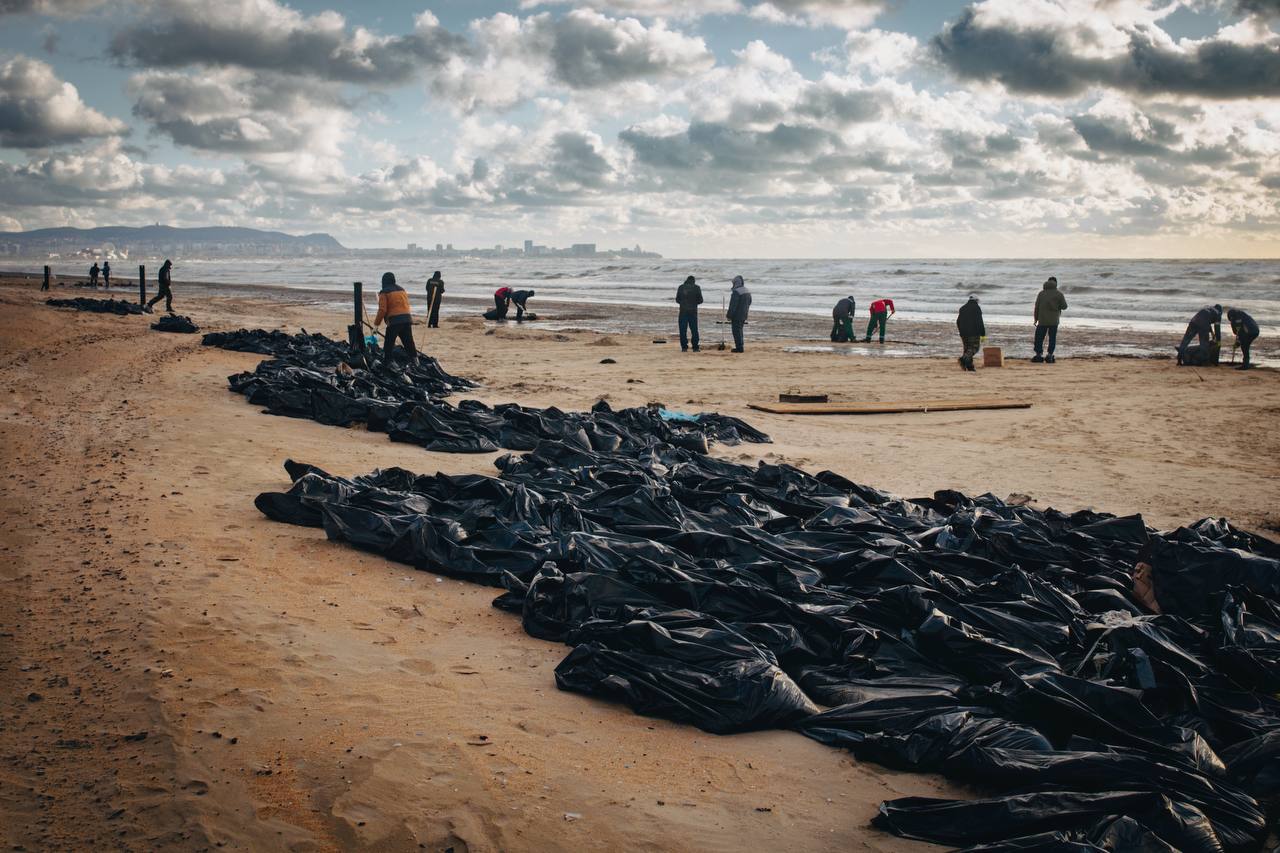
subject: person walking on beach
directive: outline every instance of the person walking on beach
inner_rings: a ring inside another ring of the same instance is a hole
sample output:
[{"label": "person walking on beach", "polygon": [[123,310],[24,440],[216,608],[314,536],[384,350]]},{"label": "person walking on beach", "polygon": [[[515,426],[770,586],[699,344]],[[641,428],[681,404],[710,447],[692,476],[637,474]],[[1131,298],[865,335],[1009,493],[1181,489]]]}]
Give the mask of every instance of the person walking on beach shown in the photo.
[{"label": "person walking on beach", "polygon": [[978,352],[982,341],[986,334],[985,326],[982,313],[977,296],[972,293],[965,304],[960,308],[957,318],[957,327],[963,343],[963,352],[959,360],[960,365],[967,371],[976,371],[973,359]]},{"label": "person walking on beach", "polygon": [[751,294],[747,288],[742,275],[737,275],[733,280],[730,300],[726,316],[730,323],[735,346],[732,351],[736,353],[744,353],[744,327],[747,321],[752,300]]},{"label": "person walking on beach", "polygon": [[510,302],[515,305],[517,313],[516,322],[522,322],[527,309],[527,300],[535,295],[535,290],[518,290],[510,292]]},{"label": "person walking on beach", "polygon": [[109,261],[104,261],[101,269],[104,285],[104,287],[109,289],[110,285],[110,277],[111,271]]},{"label": "person walking on beach", "polygon": [[888,317],[892,316],[896,311],[893,300],[888,298],[883,298],[872,302],[870,309],[870,319],[866,331],[865,342],[870,342],[874,331],[878,325],[879,335],[879,343],[883,344],[885,340],[886,325]]},{"label": "person walking on beach", "polygon": [[1186,359],[1187,349],[1193,337],[1198,338],[1198,342],[1201,347],[1207,347],[1210,341],[1220,341],[1221,331],[1222,305],[1217,304],[1200,309],[1189,322],[1185,333],[1177,351],[1177,363],[1182,364]]},{"label": "person walking on beach", "polygon": [[1243,353],[1243,362],[1235,369],[1242,370],[1252,369],[1253,365],[1250,360],[1250,347],[1259,335],[1259,328],[1255,320],[1243,309],[1233,308],[1227,311],[1227,317],[1238,344]]},{"label": "person walking on beach", "polygon": [[[1035,354],[1031,361],[1035,363],[1055,363],[1056,338],[1061,314],[1068,306],[1064,296],[1058,289],[1057,277],[1050,276],[1046,281],[1036,299],[1033,311],[1033,321],[1035,325],[1034,350]],[[1048,343],[1048,357],[1043,355],[1046,336]]]},{"label": "person walking on beach", "polygon": [[98,286],[98,282],[100,271],[100,269],[95,260],[89,271],[90,285],[95,288]]},{"label": "person walking on beach", "polygon": [[509,308],[512,290],[509,286],[503,286],[496,290],[494,294],[495,305],[493,319],[500,321],[505,320]]},{"label": "person walking on beach", "polygon": [[398,338],[413,360],[417,360],[417,352],[412,333],[412,318],[408,293],[397,284],[393,273],[387,271],[382,278],[381,287],[378,298],[378,309],[374,323],[375,327],[379,326],[385,318],[387,326],[384,338],[384,363],[390,363],[394,346]]},{"label": "person walking on beach", "polygon": [[679,307],[678,318],[678,327],[681,351],[688,351],[691,337],[693,352],[700,352],[700,341],[698,323],[698,306],[704,302],[703,296],[694,276],[690,275],[677,289],[675,297]]},{"label": "person walking on beach", "polygon": [[429,308],[428,328],[439,328],[439,310],[445,288],[440,271],[435,271],[426,284],[426,290]]},{"label": "person walking on beach", "polygon": [[152,311],[155,304],[164,299],[166,303],[166,312],[173,314],[171,283],[171,274],[172,264],[171,260],[166,259],[160,269],[158,276],[158,290],[154,298],[149,301],[146,306],[148,312]]},{"label": "person walking on beach", "polygon": [[856,304],[854,296],[850,295],[839,300],[833,308],[833,327],[831,337],[832,342],[848,342],[854,339],[852,320],[856,310]]}]

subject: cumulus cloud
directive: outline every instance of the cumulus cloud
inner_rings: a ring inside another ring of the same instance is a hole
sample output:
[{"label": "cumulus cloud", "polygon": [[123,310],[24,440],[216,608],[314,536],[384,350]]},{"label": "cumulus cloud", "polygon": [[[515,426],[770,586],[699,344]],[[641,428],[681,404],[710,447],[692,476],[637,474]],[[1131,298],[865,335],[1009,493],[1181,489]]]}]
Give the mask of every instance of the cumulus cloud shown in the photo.
[{"label": "cumulus cloud", "polygon": [[131,22],[113,37],[109,50],[118,61],[154,68],[171,68],[191,66],[232,67],[379,86],[406,82],[422,69],[438,67],[466,48],[466,40],[444,29],[429,11],[419,15],[410,34],[383,37],[361,27],[349,28],[344,18],[331,10],[309,17],[274,0],[221,0],[213,4],[197,0],[151,0],[148,13]]},{"label": "cumulus cloud", "polygon": [[670,80],[709,69],[716,61],[703,40],[668,28],[661,20],[648,25],[634,18],[615,19],[584,8],[558,17],[547,13],[521,18],[503,13],[473,22],[471,29],[476,45],[474,56],[455,56],[431,81],[435,93],[467,110],[482,107],[505,107],[530,99],[551,88],[583,92]]},{"label": "cumulus cloud", "polygon": [[1146,96],[1175,95],[1225,99],[1280,96],[1280,38],[1273,34],[1236,39],[1227,30],[1207,39],[1175,42],[1153,22],[1116,23],[1101,12],[1081,15],[1093,4],[1074,0],[1033,0],[1015,7],[1025,11],[1014,14],[1012,0],[989,0],[969,6],[934,39],[931,46],[935,57],[962,80],[998,82],[1011,92],[1062,97],[1079,95],[1094,87],[1112,88]]},{"label": "cumulus cloud", "polygon": [[0,65],[0,146],[16,148],[40,148],[76,142],[91,138],[122,135],[126,129],[124,124],[89,107],[82,101],[75,86],[58,78],[52,67],[41,61],[19,55]]},{"label": "cumulus cloud", "polygon": [[887,4],[885,0],[522,0],[521,6],[525,8],[558,4],[571,4],[616,14],[683,19],[712,15],[745,14],[774,23],[810,26],[830,25],[848,28],[862,27],[874,20]]}]

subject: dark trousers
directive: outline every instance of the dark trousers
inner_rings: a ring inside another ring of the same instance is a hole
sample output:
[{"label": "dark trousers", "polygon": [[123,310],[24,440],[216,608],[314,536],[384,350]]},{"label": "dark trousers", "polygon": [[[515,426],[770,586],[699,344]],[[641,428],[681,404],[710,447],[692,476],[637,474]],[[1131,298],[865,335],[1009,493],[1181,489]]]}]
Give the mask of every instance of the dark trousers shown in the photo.
[{"label": "dark trousers", "polygon": [[1185,356],[1185,352],[1193,337],[1198,337],[1198,341],[1201,346],[1207,346],[1211,335],[1211,329],[1207,326],[1202,326],[1190,323],[1178,348],[1179,357]]},{"label": "dark trousers", "polygon": [[103,281],[104,287],[109,288],[110,286],[110,276],[104,273],[103,277]]},{"label": "dark trousers", "polygon": [[1241,335],[1237,338],[1239,346],[1243,354],[1243,365],[1250,365],[1250,350],[1251,344],[1255,341],[1258,336],[1257,334],[1249,335],[1247,333]]},{"label": "dark trousers", "polygon": [[878,325],[879,331],[879,340],[882,344],[885,339],[886,324],[888,315],[887,312],[873,312],[870,316],[870,320],[866,332],[865,340],[869,342],[872,338],[873,332]]},{"label": "dark trousers", "polygon": [[689,311],[680,310],[678,318],[679,337],[682,351],[688,349],[690,336],[692,339],[692,345],[695,350],[700,349],[700,342],[697,309]]},{"label": "dark trousers", "polygon": [[1053,355],[1056,348],[1056,337],[1058,329],[1058,325],[1048,326],[1042,324],[1036,325],[1035,336],[1034,351],[1037,356],[1042,355],[1046,337],[1048,341],[1048,354]]},{"label": "dark trousers", "polygon": [[444,294],[440,292],[434,295],[434,299],[429,293],[430,311],[427,325],[431,328],[438,328],[440,304]]},{"label": "dark trousers", "polygon": [[834,318],[833,330],[831,338],[833,342],[846,342],[854,339],[852,316],[839,317]]},{"label": "dark trousers", "polygon": [[963,349],[963,353],[961,357],[961,362],[966,368],[972,366],[974,357],[979,351],[981,344],[981,337],[962,337]]},{"label": "dark trousers", "polygon": [[733,320],[731,323],[732,334],[736,350],[740,351],[744,351],[744,329],[745,321]]},{"label": "dark trousers", "polygon": [[412,333],[412,323],[399,323],[394,325],[388,325],[385,335],[384,344],[384,361],[390,362],[394,345],[398,339],[411,356],[416,358],[417,352]]},{"label": "dark trousers", "polygon": [[515,305],[517,313],[516,318],[517,322],[521,322],[523,318],[526,308],[525,303],[512,300],[514,305]]},{"label": "dark trousers", "polygon": [[496,313],[495,318],[497,320],[505,320],[509,306],[509,301],[502,297],[495,295],[495,309]]},{"label": "dark trousers", "polygon": [[165,284],[161,284],[156,296],[147,303],[147,307],[150,308],[163,299],[166,303],[166,311],[172,314],[172,292],[169,286]]}]

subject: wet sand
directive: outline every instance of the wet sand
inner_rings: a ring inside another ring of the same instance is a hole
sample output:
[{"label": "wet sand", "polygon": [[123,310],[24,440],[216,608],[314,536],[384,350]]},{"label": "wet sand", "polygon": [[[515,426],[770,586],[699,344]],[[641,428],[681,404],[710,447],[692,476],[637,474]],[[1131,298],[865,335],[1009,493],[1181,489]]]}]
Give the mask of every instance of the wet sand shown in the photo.
[{"label": "wet sand", "polygon": [[[422,472],[492,472],[493,457],[434,454],[366,432],[264,415],[225,388],[227,374],[252,369],[261,357],[202,348],[198,337],[149,332],[150,319],[51,310],[31,283],[0,285],[0,505],[0,840],[10,849],[49,849],[542,850],[939,849],[882,835],[866,827],[880,799],[963,793],[933,776],[893,772],[783,731],[720,738],[556,689],[551,671],[568,649],[525,636],[516,619],[489,606],[496,591],[418,572],[325,540],[320,531],[269,523],[251,505],[256,493],[288,484],[281,465],[289,456],[346,476],[396,464]],[[786,351],[813,342],[783,337],[748,342],[748,353],[682,353],[648,333],[599,333],[547,306],[539,323],[499,327],[468,317],[451,301],[439,330],[415,329],[419,344],[453,372],[480,380],[479,400],[584,409],[602,397],[619,406],[651,402],[741,416],[773,435],[775,444],[718,449],[724,457],[826,468],[902,495],[943,489],[1030,495],[1038,505],[1142,513],[1158,527],[1218,514],[1273,538],[1280,526],[1276,501],[1280,470],[1280,376],[1275,371],[1183,370],[1166,361],[1090,358],[961,373],[948,358],[891,359]],[[178,285],[176,307],[207,330],[264,327],[342,335],[347,315],[270,290],[215,296]],[[995,395],[1029,399],[1030,410],[860,417],[766,415],[745,407],[788,390],[819,390],[839,399],[881,400]]]}]

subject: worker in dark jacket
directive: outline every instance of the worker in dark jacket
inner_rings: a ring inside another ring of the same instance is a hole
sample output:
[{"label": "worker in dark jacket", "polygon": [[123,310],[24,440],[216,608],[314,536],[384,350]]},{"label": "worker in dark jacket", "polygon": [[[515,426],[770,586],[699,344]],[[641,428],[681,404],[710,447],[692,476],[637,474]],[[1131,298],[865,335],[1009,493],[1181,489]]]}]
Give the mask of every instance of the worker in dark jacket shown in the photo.
[{"label": "worker in dark jacket", "polygon": [[878,326],[879,335],[879,343],[884,344],[885,338],[887,319],[897,312],[893,300],[888,298],[882,298],[872,302],[870,308],[870,317],[866,332],[865,341],[869,343],[872,339],[873,333]]},{"label": "worker in dark jacket", "polygon": [[688,350],[691,336],[693,352],[700,352],[700,343],[698,323],[698,307],[704,301],[701,289],[697,284],[694,276],[690,275],[677,289],[675,299],[679,305],[678,324],[679,335],[682,352]]},{"label": "worker in dark jacket", "polygon": [[[1034,342],[1034,356],[1031,362],[1055,364],[1056,337],[1062,311],[1068,307],[1064,296],[1059,289],[1056,277],[1050,276],[1044,284],[1042,290],[1037,296],[1033,312],[1033,321],[1036,327]],[[1046,336],[1048,343],[1048,357],[1043,355]]]},{"label": "worker in dark jacket", "polygon": [[166,303],[166,310],[169,313],[173,314],[171,283],[171,274],[172,264],[171,260],[166,259],[160,269],[158,276],[158,289],[155,297],[148,302],[146,307],[148,312],[152,311],[154,305],[163,299]]},{"label": "worker in dark jacket", "polygon": [[1244,371],[1253,367],[1250,360],[1250,346],[1259,335],[1259,328],[1255,320],[1243,309],[1233,308],[1227,311],[1227,317],[1238,344],[1243,353],[1243,363],[1236,368]]},{"label": "worker in dark jacket", "polygon": [[378,298],[379,308],[374,322],[375,328],[385,320],[387,326],[384,339],[384,364],[391,361],[394,346],[398,338],[413,359],[417,360],[417,352],[412,333],[412,318],[409,297],[406,291],[397,284],[393,273],[387,271],[382,278],[382,283]]},{"label": "worker in dark jacket", "polygon": [[854,336],[852,320],[856,310],[856,303],[854,297],[850,295],[839,300],[833,308],[833,327],[831,337],[832,342],[845,342],[854,340]]},{"label": "worker in dark jacket", "polygon": [[439,310],[445,288],[440,271],[435,271],[426,284],[426,290],[429,309],[428,328],[439,328]]},{"label": "worker in dark jacket", "polygon": [[985,326],[981,309],[976,295],[971,294],[965,304],[960,308],[957,318],[957,327],[963,343],[963,352],[959,362],[963,369],[970,371],[975,371],[973,359],[979,350],[982,340],[986,334]]},{"label": "worker in dark jacket", "polygon": [[494,294],[495,306],[493,319],[501,321],[505,320],[506,316],[508,312],[511,298],[512,290],[509,286],[503,286],[496,290]]},{"label": "worker in dark jacket", "polygon": [[104,261],[101,271],[103,279],[104,287],[109,288],[110,286],[110,280],[111,270],[109,261]]},{"label": "worker in dark jacket", "polygon": [[735,346],[732,351],[738,353],[744,352],[744,327],[747,321],[752,300],[752,297],[741,275],[734,276],[729,305],[726,316],[730,323]]},{"label": "worker in dark jacket", "polygon": [[100,269],[95,260],[89,271],[90,281],[91,286],[96,288],[98,284]]},{"label": "worker in dark jacket", "polygon": [[535,290],[517,290],[512,292],[510,296],[511,302],[516,306],[517,314],[516,318],[517,322],[522,322],[525,313],[527,308],[527,300],[535,295]]},{"label": "worker in dark jacket", "polygon": [[1222,315],[1222,307],[1218,304],[1200,309],[1191,319],[1178,349],[1177,359],[1179,364],[1184,361],[1187,349],[1193,337],[1198,337],[1198,342],[1201,347],[1207,346],[1210,341],[1220,341],[1221,335],[1220,327]]}]

